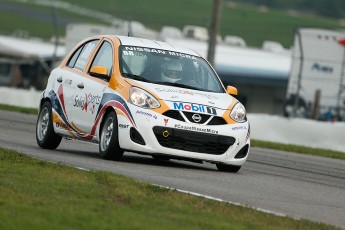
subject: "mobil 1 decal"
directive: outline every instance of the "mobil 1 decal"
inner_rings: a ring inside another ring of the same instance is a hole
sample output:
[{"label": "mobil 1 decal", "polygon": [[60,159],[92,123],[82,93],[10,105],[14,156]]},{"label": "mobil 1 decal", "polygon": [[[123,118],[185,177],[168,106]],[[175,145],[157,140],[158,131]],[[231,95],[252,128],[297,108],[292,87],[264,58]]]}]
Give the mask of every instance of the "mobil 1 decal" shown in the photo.
[{"label": "mobil 1 decal", "polygon": [[216,108],[199,104],[192,103],[174,102],[173,103],[173,109],[175,110],[179,110],[183,111],[201,113],[205,113],[214,115],[218,115],[217,114]]}]

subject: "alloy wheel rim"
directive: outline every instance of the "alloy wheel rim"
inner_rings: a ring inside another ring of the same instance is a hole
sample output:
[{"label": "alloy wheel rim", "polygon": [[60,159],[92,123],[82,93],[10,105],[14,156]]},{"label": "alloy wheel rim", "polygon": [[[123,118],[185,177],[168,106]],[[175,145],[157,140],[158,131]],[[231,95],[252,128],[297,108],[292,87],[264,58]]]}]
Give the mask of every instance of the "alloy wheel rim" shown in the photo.
[{"label": "alloy wheel rim", "polygon": [[44,139],[47,133],[49,122],[49,112],[47,108],[43,108],[40,114],[40,115],[38,123],[38,127],[37,132],[38,138],[41,142]]},{"label": "alloy wheel rim", "polygon": [[107,120],[102,130],[101,141],[101,147],[102,151],[105,151],[108,147],[110,143],[113,132],[113,119],[111,118]]}]

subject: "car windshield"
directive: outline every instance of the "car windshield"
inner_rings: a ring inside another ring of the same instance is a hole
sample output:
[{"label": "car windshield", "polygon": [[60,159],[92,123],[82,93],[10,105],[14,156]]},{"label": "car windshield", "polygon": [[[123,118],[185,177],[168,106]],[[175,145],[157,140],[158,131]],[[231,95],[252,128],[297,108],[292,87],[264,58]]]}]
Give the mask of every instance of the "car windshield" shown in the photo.
[{"label": "car windshield", "polygon": [[124,77],[141,81],[159,84],[206,91],[213,92],[223,93],[224,91],[223,87],[219,79],[216,75],[213,70],[205,60],[199,57],[177,52],[144,47],[124,46],[120,46],[120,65],[121,73]]}]

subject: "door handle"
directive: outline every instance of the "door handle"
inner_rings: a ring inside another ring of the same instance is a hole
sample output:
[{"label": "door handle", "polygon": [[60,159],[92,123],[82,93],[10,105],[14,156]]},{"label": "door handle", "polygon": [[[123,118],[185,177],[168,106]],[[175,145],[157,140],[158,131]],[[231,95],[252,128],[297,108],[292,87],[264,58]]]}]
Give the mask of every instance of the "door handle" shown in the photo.
[{"label": "door handle", "polygon": [[57,77],[57,82],[61,83],[62,82],[62,78],[61,75],[58,79]]},{"label": "door handle", "polygon": [[79,83],[77,86],[78,88],[83,89],[84,88],[84,84],[83,83]]}]

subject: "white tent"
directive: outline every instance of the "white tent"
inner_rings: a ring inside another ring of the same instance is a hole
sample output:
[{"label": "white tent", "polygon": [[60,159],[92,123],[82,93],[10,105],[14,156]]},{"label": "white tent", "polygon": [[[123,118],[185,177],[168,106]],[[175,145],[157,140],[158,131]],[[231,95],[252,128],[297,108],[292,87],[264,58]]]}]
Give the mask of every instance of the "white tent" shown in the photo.
[{"label": "white tent", "polygon": [[33,87],[39,89],[44,87],[48,74],[53,66],[65,56],[65,47],[60,45],[55,46],[55,44],[36,39],[26,39],[8,36],[4,36],[0,35],[0,85],[5,86],[29,88]]},{"label": "white tent", "polygon": [[17,58],[31,58],[46,59],[50,59],[54,57],[54,51],[56,58],[60,58],[64,56],[66,52],[65,47],[60,45],[59,44],[56,48],[55,44],[46,42],[36,39],[25,39],[8,36],[4,36],[0,35],[0,56],[10,57]]}]

